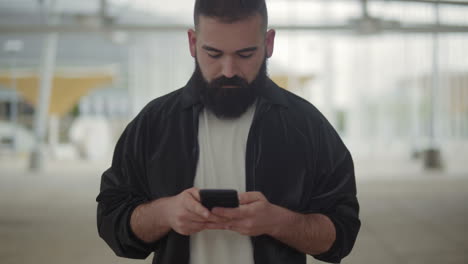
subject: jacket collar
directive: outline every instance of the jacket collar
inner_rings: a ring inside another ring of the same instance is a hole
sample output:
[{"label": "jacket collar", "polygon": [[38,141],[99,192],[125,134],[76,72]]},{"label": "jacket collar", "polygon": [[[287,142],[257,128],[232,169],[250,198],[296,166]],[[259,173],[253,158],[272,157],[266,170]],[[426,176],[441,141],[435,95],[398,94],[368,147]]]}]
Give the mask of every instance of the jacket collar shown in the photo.
[{"label": "jacket collar", "polygon": [[[277,85],[269,78],[267,78],[265,86],[258,89],[259,98],[263,98],[265,102],[274,105],[280,105],[286,107],[290,106],[289,105],[284,93],[281,88]],[[183,89],[182,94],[182,106],[183,110],[193,106],[199,104],[201,105],[201,101],[195,90],[193,76]]]}]

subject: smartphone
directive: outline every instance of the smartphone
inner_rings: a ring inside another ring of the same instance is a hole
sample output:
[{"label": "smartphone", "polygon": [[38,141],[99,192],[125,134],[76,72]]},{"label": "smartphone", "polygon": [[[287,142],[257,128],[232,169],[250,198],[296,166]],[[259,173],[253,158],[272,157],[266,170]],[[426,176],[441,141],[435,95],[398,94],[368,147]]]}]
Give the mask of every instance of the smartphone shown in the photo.
[{"label": "smartphone", "polygon": [[215,207],[219,207],[232,208],[238,207],[239,205],[238,195],[236,190],[228,189],[201,189],[199,192],[201,200],[203,206],[210,210]]}]

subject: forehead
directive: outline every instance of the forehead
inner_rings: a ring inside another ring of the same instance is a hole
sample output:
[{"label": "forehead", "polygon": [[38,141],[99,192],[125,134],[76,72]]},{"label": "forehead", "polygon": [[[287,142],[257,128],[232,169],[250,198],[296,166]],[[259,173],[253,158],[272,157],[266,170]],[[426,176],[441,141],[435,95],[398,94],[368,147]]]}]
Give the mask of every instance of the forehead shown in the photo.
[{"label": "forehead", "polygon": [[197,30],[197,39],[202,45],[206,45],[221,49],[239,49],[254,45],[258,45],[264,40],[264,32],[262,32],[262,20],[260,15],[255,15],[244,19],[230,23],[224,22],[216,18],[200,16],[199,23]]}]

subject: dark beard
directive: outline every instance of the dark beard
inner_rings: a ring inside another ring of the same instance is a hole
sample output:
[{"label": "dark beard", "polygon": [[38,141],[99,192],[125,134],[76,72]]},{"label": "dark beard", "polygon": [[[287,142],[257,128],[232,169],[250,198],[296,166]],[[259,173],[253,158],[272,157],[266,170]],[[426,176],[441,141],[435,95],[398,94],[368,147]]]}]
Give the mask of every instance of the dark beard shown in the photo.
[{"label": "dark beard", "polygon": [[[229,78],[222,76],[209,82],[204,78],[197,60],[195,59],[196,66],[192,78],[194,81],[195,89],[202,102],[207,109],[211,111],[219,118],[223,118],[232,119],[240,117],[255,101],[257,97],[257,91],[265,84],[267,77],[267,60],[266,56],[255,79],[250,84],[243,78],[236,76]],[[223,86],[235,86],[240,88],[223,88]]]}]

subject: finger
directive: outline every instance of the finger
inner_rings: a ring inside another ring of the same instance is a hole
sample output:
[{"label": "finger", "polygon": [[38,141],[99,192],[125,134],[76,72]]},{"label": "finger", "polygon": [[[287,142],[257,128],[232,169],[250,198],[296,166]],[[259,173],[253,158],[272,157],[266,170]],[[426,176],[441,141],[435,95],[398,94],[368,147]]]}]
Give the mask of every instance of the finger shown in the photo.
[{"label": "finger", "polygon": [[202,222],[206,223],[207,222],[220,223],[225,222],[230,220],[230,219],[220,216],[214,214],[210,212],[208,217],[206,217],[206,218],[190,211],[187,211],[186,219],[191,221]]},{"label": "finger", "polygon": [[264,200],[265,198],[263,194],[259,192],[245,192],[239,194],[239,203],[242,205],[252,203],[260,200]]},{"label": "finger", "polygon": [[199,193],[199,189],[198,189],[194,187],[187,190],[187,191],[196,201],[201,202],[201,199]]},{"label": "finger", "polygon": [[205,223],[193,222],[191,224],[184,229],[181,233],[183,233],[185,235],[191,235],[195,233],[199,232],[204,229],[206,224]]},{"label": "finger", "polygon": [[212,211],[213,214],[232,221],[239,220],[237,221],[243,220],[247,218],[250,218],[256,211],[256,204],[248,204],[246,205],[240,205],[239,207],[235,208],[214,208]]},{"label": "finger", "polygon": [[210,214],[209,210],[202,205],[198,201],[193,198],[193,196],[189,196],[191,197],[185,201],[184,207],[190,212],[206,219],[210,216]]},{"label": "finger", "polygon": [[212,213],[217,216],[229,219],[237,219],[242,217],[242,216],[240,208],[226,208],[216,207],[212,209]]},{"label": "finger", "polygon": [[201,216],[198,214],[191,211],[187,210],[188,216],[187,214],[187,219],[191,221],[204,222],[222,223],[223,222],[229,221],[229,219],[221,216],[216,215],[208,211],[209,213],[208,217]]},{"label": "finger", "polygon": [[[192,188],[186,191],[192,196],[193,200],[194,199],[200,204],[201,204],[201,200],[199,192],[199,189],[195,188]],[[225,221],[227,219],[222,218],[218,216],[213,215],[208,209],[206,209],[209,213],[207,217],[206,217],[208,221],[215,222]],[[205,211],[204,209],[202,213],[200,210],[199,214],[200,212],[205,218]],[[205,208],[203,205],[201,206],[204,208]]]},{"label": "finger", "polygon": [[236,232],[242,234],[244,230],[243,229],[241,225],[242,222],[238,220],[233,220],[228,222],[227,222],[221,225],[221,229],[226,230],[228,230]]},{"label": "finger", "polygon": [[242,235],[250,235],[255,233],[255,232],[251,223],[253,223],[249,220],[245,219],[241,220],[235,220],[225,224],[224,227],[225,230],[229,230],[235,232],[236,232]]},{"label": "finger", "polygon": [[184,219],[187,221],[193,222],[204,223],[208,221],[208,218],[206,218],[190,211],[187,211],[187,212]]},{"label": "finger", "polygon": [[226,229],[226,224],[224,223],[206,223],[204,226],[205,229],[216,230],[222,230]]},{"label": "finger", "polygon": [[212,213],[210,213],[210,215],[206,220],[206,221],[214,223],[224,223],[230,220],[229,218],[224,217],[216,215]]}]

